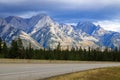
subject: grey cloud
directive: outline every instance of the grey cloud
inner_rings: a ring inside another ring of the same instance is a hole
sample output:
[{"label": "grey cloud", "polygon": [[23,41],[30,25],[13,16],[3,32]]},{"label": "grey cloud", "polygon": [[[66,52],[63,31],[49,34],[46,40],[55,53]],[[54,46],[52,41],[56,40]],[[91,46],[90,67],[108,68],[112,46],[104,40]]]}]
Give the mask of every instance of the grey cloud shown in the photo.
[{"label": "grey cloud", "polygon": [[78,17],[85,18],[92,18],[96,19],[103,18],[101,19],[106,18],[113,18],[116,14],[120,14],[120,0],[0,0],[0,16],[16,15],[25,16],[26,16],[26,14],[30,15],[30,17],[33,13],[33,15],[39,13],[44,13],[42,12],[49,13],[51,15],[55,17],[62,18],[80,18]]}]

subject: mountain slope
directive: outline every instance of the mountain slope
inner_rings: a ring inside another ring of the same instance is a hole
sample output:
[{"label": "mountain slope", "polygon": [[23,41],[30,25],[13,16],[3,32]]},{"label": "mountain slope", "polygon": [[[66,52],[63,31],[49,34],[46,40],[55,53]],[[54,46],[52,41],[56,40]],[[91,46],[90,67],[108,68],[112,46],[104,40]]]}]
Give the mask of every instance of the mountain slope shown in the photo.
[{"label": "mountain slope", "polygon": [[10,26],[11,25],[3,25],[5,26],[0,26],[0,37],[8,43],[12,42],[10,41],[14,39],[16,38],[14,37],[16,37],[20,34],[20,30],[16,29],[15,28]]},{"label": "mountain slope", "polygon": [[98,41],[98,40],[92,36],[89,35],[82,31],[78,29],[75,29],[75,26],[67,25],[63,25],[59,27],[64,31],[66,35],[70,37],[76,42],[78,48],[79,47],[87,48],[90,47],[94,47],[94,48],[99,46],[94,43]]},{"label": "mountain slope", "polygon": [[100,27],[95,25],[92,23],[88,21],[80,21],[75,28],[76,29],[78,30],[79,29],[83,31],[84,32],[85,32],[90,35],[95,31],[99,29]]},{"label": "mountain slope", "polygon": [[[78,47],[83,46],[81,47],[88,48],[88,46],[93,47],[97,47],[97,45],[93,42],[97,40],[91,36],[88,35],[81,31],[79,32],[78,30],[77,33],[73,26],[70,25],[60,24],[52,20],[49,16],[45,15],[41,15],[42,16],[38,22],[37,20],[36,26],[35,24],[33,28],[32,28],[33,30],[29,34],[41,45],[46,48],[56,48],[59,43],[61,44],[62,49],[65,49],[69,47],[69,48],[76,47],[74,48]],[[38,17],[34,16],[38,19],[39,15],[40,16],[39,14]],[[85,43],[87,44],[84,44]]]},{"label": "mountain slope", "polygon": [[26,49],[31,43],[31,47],[35,49],[42,49],[44,48],[40,45],[38,44],[40,43],[38,43],[31,37],[26,33],[22,31],[21,32],[18,37],[20,37],[20,39],[22,39],[23,44]]},{"label": "mountain slope", "polygon": [[0,26],[3,26],[7,24],[7,22],[2,18],[0,18]]},{"label": "mountain slope", "polygon": [[7,23],[8,24],[13,27],[17,29],[18,29],[22,30],[26,32],[26,30],[28,30],[29,29],[28,22],[30,20],[19,17],[15,16],[10,16],[6,18],[5,19]]},{"label": "mountain slope", "polygon": [[[59,28],[59,24],[55,22],[48,16],[44,16],[44,17],[40,19],[38,23],[34,26],[33,31],[30,33],[32,37],[40,43],[40,45],[44,46],[46,48],[50,48],[48,47],[55,48],[56,48],[59,43],[61,44],[61,47],[66,47],[68,45],[72,45],[74,41],[73,40],[73,39],[68,36],[66,36],[64,32]],[[74,44],[73,46],[75,46]]]},{"label": "mountain slope", "polygon": [[15,16],[10,16],[4,19],[5,18],[0,18],[0,37],[1,37],[6,41],[10,44],[11,40],[17,38],[15,37],[19,37],[22,38],[23,42],[26,45],[24,46],[28,45],[29,42],[32,43],[33,47],[36,48],[42,48],[40,47],[48,48],[56,48],[59,43],[61,44],[61,48],[63,49],[70,48],[74,47],[74,48],[78,47],[82,46],[80,47],[86,48],[90,47],[94,48],[103,46],[104,47],[108,47],[112,48],[119,47],[120,45],[120,33],[116,32],[108,31],[103,29],[100,25],[96,25],[89,21],[81,21],[75,26],[63,24],[59,24],[59,23],[54,21],[51,17],[45,14],[39,14],[30,18],[23,18]]},{"label": "mountain slope", "polygon": [[112,31],[109,31],[105,30],[101,27],[99,25],[97,26],[94,24],[90,22],[85,22],[87,21],[78,23],[77,28],[81,30],[82,31],[83,31],[89,35],[94,37],[94,38],[98,39],[98,40],[97,44],[101,46],[109,47],[112,48],[119,47],[120,45],[120,33]]},{"label": "mountain slope", "polygon": [[17,29],[13,27],[9,26],[11,25],[6,25],[4,26],[0,26],[0,37],[9,44],[11,43],[11,41],[19,37],[21,38],[24,46],[27,47],[29,46],[29,43],[31,43],[31,46],[36,49],[42,48],[43,47],[39,47],[41,46],[33,39],[27,34],[23,31],[19,29]]}]

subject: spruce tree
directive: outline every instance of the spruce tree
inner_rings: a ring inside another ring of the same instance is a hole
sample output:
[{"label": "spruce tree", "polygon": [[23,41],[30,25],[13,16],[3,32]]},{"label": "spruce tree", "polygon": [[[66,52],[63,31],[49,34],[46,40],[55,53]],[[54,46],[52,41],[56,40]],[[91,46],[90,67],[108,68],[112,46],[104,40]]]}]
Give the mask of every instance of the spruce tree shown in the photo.
[{"label": "spruce tree", "polygon": [[2,51],[2,40],[0,36],[0,55]]},{"label": "spruce tree", "polygon": [[3,46],[2,51],[3,57],[7,57],[8,55],[8,48],[5,41],[4,43],[3,41]]},{"label": "spruce tree", "polygon": [[18,54],[19,58],[24,58],[24,47],[21,39],[19,38],[17,39],[18,49]]},{"label": "spruce tree", "polygon": [[12,40],[11,45],[9,57],[12,58],[18,58],[18,52],[19,50],[17,42],[18,41]]},{"label": "spruce tree", "polygon": [[33,57],[33,53],[34,51],[32,47],[30,42],[29,41],[29,45],[27,57],[28,59],[32,59]]},{"label": "spruce tree", "polygon": [[56,49],[57,51],[61,50],[61,46],[60,42],[59,42]]}]

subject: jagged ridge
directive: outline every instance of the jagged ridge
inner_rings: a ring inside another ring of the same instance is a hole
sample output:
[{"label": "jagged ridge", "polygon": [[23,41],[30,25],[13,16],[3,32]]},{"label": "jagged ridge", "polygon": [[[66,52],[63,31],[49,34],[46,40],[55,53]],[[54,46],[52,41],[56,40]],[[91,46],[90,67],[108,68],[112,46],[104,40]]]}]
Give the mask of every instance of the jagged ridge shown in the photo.
[{"label": "jagged ridge", "polygon": [[45,48],[50,48],[48,47],[54,48],[60,43],[62,48],[64,49],[70,47],[68,48],[75,47],[80,47],[80,46],[84,48],[92,47],[94,48],[102,46],[107,47],[112,47],[110,48],[119,47],[120,45],[120,33],[109,31],[107,31],[102,28],[98,25],[96,25],[88,21],[80,21],[77,25],[77,26],[68,25],[64,24],[60,24],[51,19],[48,15],[43,14],[39,14],[39,15],[34,16],[28,19],[20,18],[22,17],[11,16],[4,19],[2,18],[0,18],[0,37],[3,37],[1,38],[9,43],[10,43],[12,39],[13,39],[16,37],[21,36],[21,37],[23,40],[24,44],[29,41],[35,46],[32,47],[37,48],[41,48],[41,46]]}]

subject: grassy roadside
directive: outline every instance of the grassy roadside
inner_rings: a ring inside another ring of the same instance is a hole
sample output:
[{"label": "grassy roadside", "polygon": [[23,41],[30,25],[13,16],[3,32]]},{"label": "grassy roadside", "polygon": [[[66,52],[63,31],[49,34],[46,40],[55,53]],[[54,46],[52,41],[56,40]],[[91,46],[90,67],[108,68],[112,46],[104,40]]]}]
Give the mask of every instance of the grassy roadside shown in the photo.
[{"label": "grassy roadside", "polygon": [[3,59],[5,58],[2,59],[1,57],[0,62],[1,63],[35,63],[36,65],[36,63],[40,64],[44,64],[45,63],[46,64],[51,63],[55,64],[54,63],[60,64],[58,63],[62,64],[63,62],[63,64],[66,63],[70,64],[69,63],[71,64],[72,62],[73,64],[80,63],[84,63],[82,64],[87,63],[118,63],[120,62],[115,62],[101,61],[77,61],[63,60],[41,60],[27,59]]},{"label": "grassy roadside", "polygon": [[35,63],[36,65],[36,63],[40,64],[44,64],[45,62],[45,64],[52,63],[84,63],[80,61],[72,61],[58,60],[41,60],[27,59],[0,59],[0,63]]},{"label": "grassy roadside", "polygon": [[79,72],[67,74],[59,76],[53,77],[46,79],[44,80],[120,80],[120,67],[108,67],[110,68],[106,68],[96,69],[90,70]]},{"label": "grassy roadside", "polygon": [[[1,63],[35,63],[36,65],[36,63],[40,64],[44,64],[45,63],[46,64],[51,63],[55,64],[54,63],[60,64],[59,63],[61,64],[62,63],[96,63],[96,61],[77,61],[63,60],[42,60],[28,59],[3,59],[5,58],[2,59],[1,57],[0,62]],[[97,61],[97,63],[98,63],[98,62]]]}]

